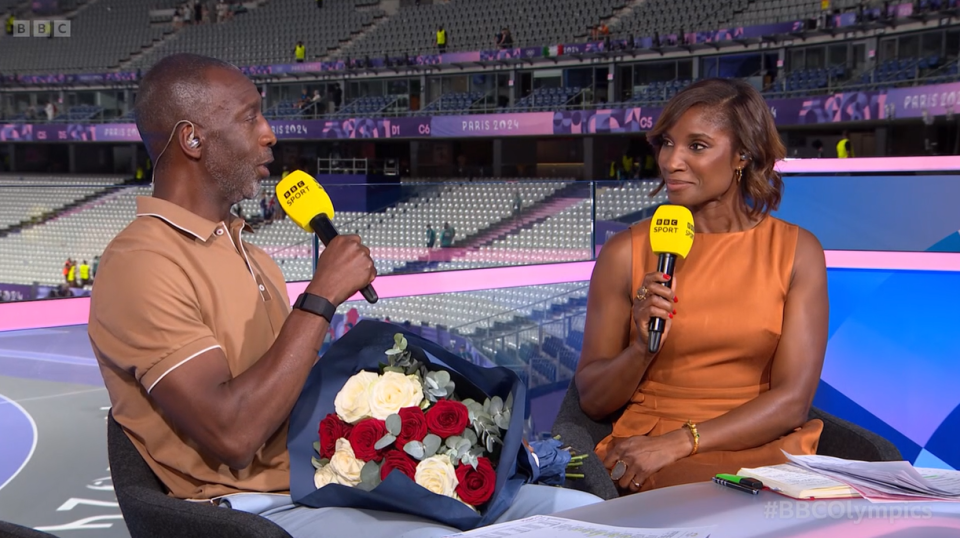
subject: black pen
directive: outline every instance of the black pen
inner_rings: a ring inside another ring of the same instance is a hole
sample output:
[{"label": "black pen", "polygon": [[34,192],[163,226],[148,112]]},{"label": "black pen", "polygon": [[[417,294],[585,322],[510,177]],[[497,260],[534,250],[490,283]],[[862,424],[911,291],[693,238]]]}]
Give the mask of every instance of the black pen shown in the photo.
[{"label": "black pen", "polygon": [[716,483],[730,488],[735,489],[756,495],[760,492],[760,488],[755,488],[749,487],[745,485],[718,477],[714,477],[713,480]]}]

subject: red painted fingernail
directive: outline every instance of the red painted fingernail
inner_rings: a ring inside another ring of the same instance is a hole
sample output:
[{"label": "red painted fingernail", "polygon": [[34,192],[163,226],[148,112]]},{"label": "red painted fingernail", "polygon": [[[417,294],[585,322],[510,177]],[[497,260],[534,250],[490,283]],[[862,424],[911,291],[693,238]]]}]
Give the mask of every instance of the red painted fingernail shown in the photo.
[{"label": "red painted fingernail", "polygon": [[677,303],[678,303],[678,297],[675,296],[674,298],[674,302]]},{"label": "red painted fingernail", "polygon": [[668,281],[672,278],[671,277],[669,274],[664,274],[664,279]]},{"label": "red painted fingernail", "polygon": [[674,309],[672,313],[672,314],[676,315],[675,314],[678,312]]},{"label": "red painted fingernail", "polygon": [[669,318],[671,319],[673,318],[673,314],[669,314]]}]

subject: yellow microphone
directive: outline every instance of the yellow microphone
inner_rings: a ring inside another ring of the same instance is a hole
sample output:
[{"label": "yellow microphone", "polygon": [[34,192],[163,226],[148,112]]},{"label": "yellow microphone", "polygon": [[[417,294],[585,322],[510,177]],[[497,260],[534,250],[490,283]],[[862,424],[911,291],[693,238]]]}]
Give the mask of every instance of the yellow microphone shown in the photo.
[{"label": "yellow microphone", "polygon": [[[311,175],[299,170],[290,173],[276,185],[276,195],[283,209],[293,222],[310,233],[315,233],[325,246],[335,237],[339,235],[332,222],[334,211],[332,201],[321,185]],[[361,295],[371,304],[378,302],[378,296],[371,284],[360,290]]]},{"label": "yellow microphone", "polygon": [[[692,214],[686,207],[666,204],[658,207],[651,221],[650,234],[650,241],[654,253],[659,255],[657,271],[670,276],[670,278],[664,285],[672,288],[673,279],[677,257],[686,258],[692,246],[694,238],[694,222]],[[658,317],[651,317],[648,326],[649,331],[648,346],[649,353],[658,353],[660,346],[661,340],[665,327],[665,320]]]}]

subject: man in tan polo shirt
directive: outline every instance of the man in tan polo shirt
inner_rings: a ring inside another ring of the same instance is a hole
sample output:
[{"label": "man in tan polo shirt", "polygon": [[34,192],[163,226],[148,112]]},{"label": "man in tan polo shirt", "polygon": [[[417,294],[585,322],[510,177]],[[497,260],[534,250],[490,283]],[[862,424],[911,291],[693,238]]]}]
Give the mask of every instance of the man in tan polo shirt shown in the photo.
[{"label": "man in tan polo shirt", "polygon": [[[315,510],[289,505],[289,456],[286,450],[287,420],[322,345],[333,309],[373,280],[376,273],[368,250],[356,236],[339,236],[323,251],[306,292],[314,303],[292,311],[280,268],[264,251],[242,240],[249,227],[229,212],[234,203],[258,197],[276,139],[261,111],[261,97],[255,86],[234,67],[211,58],[182,54],[164,58],[146,74],[140,85],[136,108],[137,125],[155,166],[154,196],[137,199],[137,218],[114,239],[102,256],[91,302],[89,334],[112,404],[113,415],[172,496],[187,499],[228,498],[236,509],[242,500],[264,494],[253,511],[273,520],[296,537],[339,536],[338,529],[362,528],[362,536],[441,536],[456,530],[400,514],[338,508]],[[539,514],[586,504],[583,497],[563,497],[576,500],[558,503],[554,494],[538,495],[525,505]]]}]

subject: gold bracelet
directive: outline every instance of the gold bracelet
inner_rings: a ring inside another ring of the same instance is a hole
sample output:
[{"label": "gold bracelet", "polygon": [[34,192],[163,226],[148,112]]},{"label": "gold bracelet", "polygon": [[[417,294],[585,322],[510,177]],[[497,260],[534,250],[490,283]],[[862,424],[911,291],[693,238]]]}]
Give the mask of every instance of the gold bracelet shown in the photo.
[{"label": "gold bracelet", "polygon": [[683,425],[688,429],[689,429],[693,437],[694,445],[692,450],[689,456],[697,454],[699,448],[700,436],[698,432],[697,425],[691,420],[687,420],[689,421]]}]

